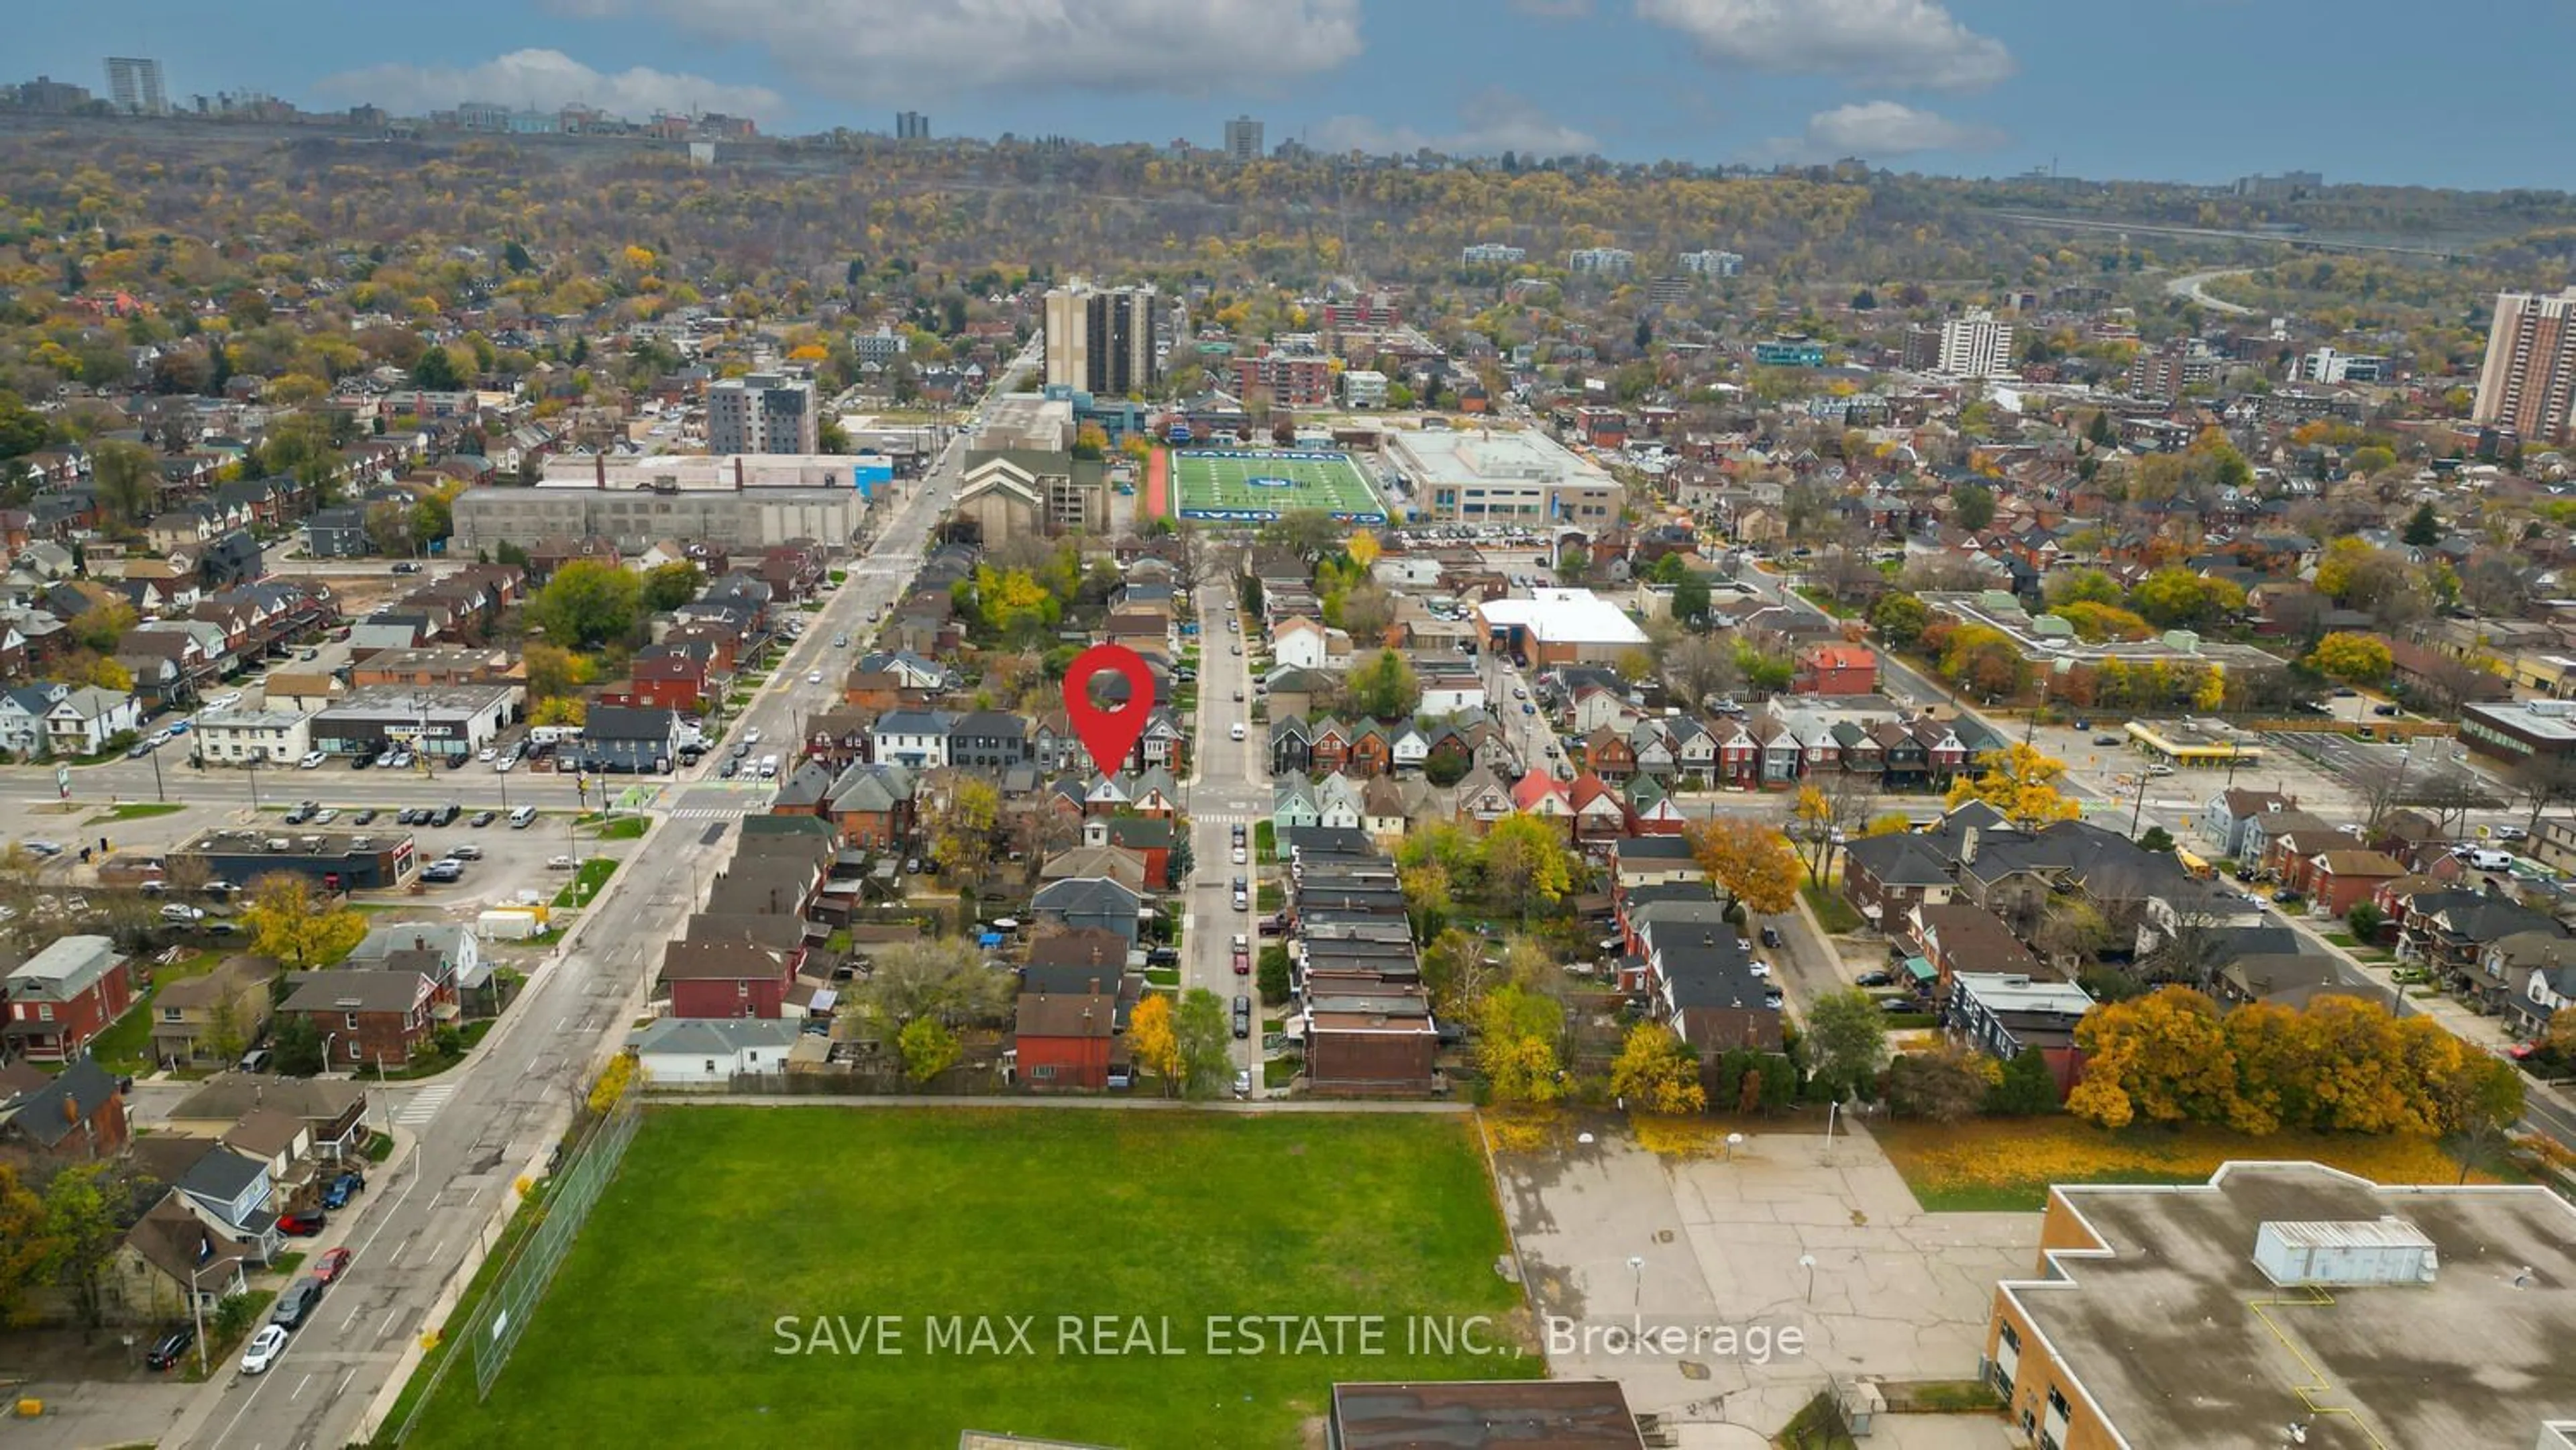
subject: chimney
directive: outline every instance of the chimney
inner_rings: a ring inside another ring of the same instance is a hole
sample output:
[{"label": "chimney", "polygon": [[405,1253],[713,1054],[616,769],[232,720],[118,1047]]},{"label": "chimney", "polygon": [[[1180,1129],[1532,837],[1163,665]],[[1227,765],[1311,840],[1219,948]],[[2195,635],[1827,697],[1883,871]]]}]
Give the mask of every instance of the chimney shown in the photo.
[{"label": "chimney", "polygon": [[1980,828],[1969,826],[1964,829],[1960,855],[1960,861],[1963,866],[1971,866],[1976,862],[1981,834]]},{"label": "chimney", "polygon": [[607,487],[605,468],[605,455],[594,455],[594,465],[595,489],[605,491]]},{"label": "chimney", "polygon": [[738,493],[745,491],[744,467],[742,455],[736,454],[732,460],[734,480],[734,490]]}]

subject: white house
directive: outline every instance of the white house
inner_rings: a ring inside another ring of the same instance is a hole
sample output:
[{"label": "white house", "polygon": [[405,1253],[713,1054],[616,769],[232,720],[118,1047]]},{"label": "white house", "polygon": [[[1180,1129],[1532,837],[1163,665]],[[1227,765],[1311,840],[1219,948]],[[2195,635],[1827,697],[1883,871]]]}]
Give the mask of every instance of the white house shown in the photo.
[{"label": "white house", "polygon": [[663,1019],[633,1034],[628,1042],[649,1083],[724,1086],[737,1074],[782,1073],[801,1029],[796,1021],[769,1019]]},{"label": "white house", "polygon": [[871,733],[872,757],[875,762],[898,764],[915,769],[941,769],[948,766],[950,718],[937,712],[914,710],[900,710],[887,712],[876,721]]},{"label": "white house", "polygon": [[1346,632],[1328,628],[1317,621],[1300,617],[1282,621],[1272,629],[1272,649],[1277,665],[1324,670],[1338,670],[1348,667],[1352,645]]},{"label": "white house", "polygon": [[120,734],[139,730],[141,719],[140,708],[132,695],[95,687],[84,687],[68,692],[46,715],[46,729],[54,754],[73,756],[95,755],[103,751],[108,741]]},{"label": "white house", "polygon": [[196,753],[210,766],[240,766],[249,764],[292,765],[313,748],[311,742],[312,711],[209,710],[199,713],[194,723]]},{"label": "white house", "polygon": [[70,687],[56,682],[38,682],[33,684],[0,689],[0,750],[13,755],[34,757],[45,755],[49,746],[47,721],[51,711],[70,691]]}]

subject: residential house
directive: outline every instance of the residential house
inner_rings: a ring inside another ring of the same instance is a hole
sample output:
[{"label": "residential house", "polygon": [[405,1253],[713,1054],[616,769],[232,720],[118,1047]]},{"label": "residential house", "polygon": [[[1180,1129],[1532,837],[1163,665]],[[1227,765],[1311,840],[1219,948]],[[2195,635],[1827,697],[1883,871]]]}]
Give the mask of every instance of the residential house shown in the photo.
[{"label": "residential house", "polygon": [[1936,843],[1913,832],[1863,837],[1848,844],[1844,854],[1843,896],[1865,919],[1885,932],[1908,920],[1919,906],[1948,904],[1956,887],[1951,871],[1951,860]]},{"label": "residential house", "polygon": [[832,781],[822,811],[837,826],[843,844],[863,851],[894,851],[910,845],[914,839],[916,779],[912,771],[900,765],[855,762]]},{"label": "residential house", "polygon": [[2408,874],[2407,868],[2393,857],[2376,850],[2338,849],[2322,852],[2310,859],[2307,888],[2318,910],[2339,918],[2354,906],[2370,900],[2381,884]]},{"label": "residential house", "polygon": [[0,999],[6,999],[7,1020],[0,1032],[23,1057],[36,1062],[67,1062],[130,1009],[136,997],[129,964],[109,937],[74,934],[58,938],[0,980]]},{"label": "residential house", "polygon": [[351,1069],[406,1066],[425,1049],[433,1032],[459,1015],[454,985],[416,970],[339,969],[290,975],[290,993],[278,1007],[279,1013],[305,1017],[326,1043],[332,1065]]},{"label": "residential house", "polygon": [[651,1083],[665,1085],[729,1087],[738,1076],[784,1074],[789,1055],[803,1031],[796,1021],[755,1018],[743,1019],[664,1017],[629,1035],[627,1046]]},{"label": "residential house", "polygon": [[949,767],[996,775],[1027,762],[1029,756],[1030,724],[1028,718],[1005,711],[979,710],[959,714],[949,721],[944,761]]},{"label": "residential house", "polygon": [[2296,807],[2295,799],[2275,791],[2229,788],[2213,794],[2204,806],[2198,822],[2199,834],[2221,858],[2244,859],[2254,824],[2262,817]]},{"label": "residential house", "polygon": [[90,686],[70,690],[51,708],[45,719],[50,752],[57,757],[86,757],[103,753],[112,739],[139,731],[142,711],[132,694]]},{"label": "residential house", "polygon": [[239,1240],[220,1233],[174,1192],[157,1201],[124,1235],[104,1274],[107,1301],[115,1306],[118,1321],[139,1326],[210,1320],[224,1299],[249,1292],[243,1266],[262,1259]]},{"label": "residential house", "polygon": [[1800,695],[1865,696],[1877,693],[1877,660],[1875,652],[1864,644],[1826,643],[1810,646],[1796,655],[1792,689]]},{"label": "residential house", "polygon": [[13,1152],[57,1163],[101,1161],[116,1158],[128,1140],[128,1124],[120,1082],[93,1059],[84,1055],[53,1076],[22,1067],[31,1081],[14,1086],[5,1071],[0,1071],[0,1161]]},{"label": "residential house", "polygon": [[680,743],[679,715],[673,709],[654,707],[627,707],[596,705],[588,709],[579,739],[558,752],[558,759],[569,753],[580,767],[596,772],[667,774],[678,755]]},{"label": "residential house", "polygon": [[670,1017],[704,1019],[749,1018],[776,1020],[791,1016],[788,1000],[804,952],[738,936],[694,938],[665,944],[659,983],[670,994]]},{"label": "residential house", "polygon": [[2073,1087],[2081,1074],[2081,1054],[2075,1043],[2075,1028],[2094,1003],[2084,990],[2070,982],[2040,980],[2023,973],[1963,972],[1954,974],[1942,1000],[1941,1019],[1945,1029],[1970,1048],[2008,1062],[2027,1050],[2040,1052],[2062,1094]]},{"label": "residential house", "polygon": [[1116,1034],[1120,1006],[1114,990],[1071,993],[1023,991],[1017,1001],[1011,1064],[1015,1080],[1035,1090],[1101,1090],[1108,1086],[1114,1069],[1123,1077],[1127,1062],[1125,1041]]},{"label": "residential house", "polygon": [[153,1057],[156,1062],[189,1068],[228,1064],[249,1044],[263,1038],[273,1011],[270,985],[280,967],[272,958],[236,954],[221,960],[212,971],[165,983],[151,1000]]},{"label": "residential house", "polygon": [[950,763],[948,753],[950,738],[950,717],[938,712],[918,710],[896,710],[879,717],[871,733],[871,756],[877,762],[901,765],[913,770],[945,769]]},{"label": "residential house", "polygon": [[48,721],[52,711],[71,691],[71,686],[53,681],[38,682],[0,687],[0,753],[24,759],[42,758],[51,752]]},{"label": "residential house", "polygon": [[1113,932],[1132,947],[1138,937],[1142,895],[1116,882],[1103,879],[1074,879],[1051,883],[1041,887],[1031,898],[1031,910],[1037,919],[1072,929],[1093,928]]},{"label": "residential house", "polygon": [[1946,998],[1953,976],[1962,971],[2047,976],[2040,961],[2001,919],[1980,907],[1959,902],[1917,905],[1908,916],[1909,933],[1918,951],[1933,970],[1935,991]]}]

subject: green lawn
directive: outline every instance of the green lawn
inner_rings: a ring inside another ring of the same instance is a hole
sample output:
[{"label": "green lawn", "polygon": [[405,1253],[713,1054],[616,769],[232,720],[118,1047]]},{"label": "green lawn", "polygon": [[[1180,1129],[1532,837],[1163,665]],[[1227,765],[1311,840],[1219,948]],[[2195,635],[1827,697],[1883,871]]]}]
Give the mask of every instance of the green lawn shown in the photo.
[{"label": "green lawn", "polygon": [[556,909],[565,909],[586,905],[615,871],[618,863],[612,859],[595,857],[584,860],[580,865],[573,882],[560,889],[551,903]]},{"label": "green lawn", "polygon": [[[1506,1241],[1467,1119],[1416,1115],[1231,1117],[1111,1111],[764,1110],[711,1107],[658,1109],[564,1265],[488,1403],[476,1404],[470,1374],[453,1373],[410,1444],[418,1449],[575,1443],[731,1446],[751,1444],[954,1445],[965,1427],[1142,1450],[1293,1450],[1337,1379],[1536,1378],[1536,1356],[1406,1353],[1399,1316],[1382,1353],[1209,1354],[1209,1321],[1221,1315],[1515,1315],[1521,1296],[1491,1270]],[[1034,1315],[1027,1353],[929,1353],[924,1316]],[[899,1316],[903,1354],[786,1352],[776,1322],[796,1315],[793,1339],[808,1345],[816,1317]],[[1112,1316],[1124,1354],[1082,1354],[1058,1343],[1059,1316]],[[1138,1315],[1168,1355],[1122,1339]]]},{"label": "green lawn", "polygon": [[153,985],[149,991],[140,995],[134,1007],[91,1042],[91,1052],[102,1067],[114,1074],[136,1074],[154,1067],[151,1055],[152,1002],[164,985],[204,974],[218,964],[223,954],[210,951],[187,956],[170,965],[152,967]]},{"label": "green lawn", "polygon": [[623,816],[607,822],[598,829],[597,838],[602,841],[616,841],[640,839],[649,828],[649,821],[643,817],[633,816]]},{"label": "green lawn", "polygon": [[1847,902],[1839,891],[1828,885],[1808,881],[1799,889],[1827,934],[1841,934],[1859,930],[1866,924],[1858,911]]},{"label": "green lawn", "polygon": [[111,823],[154,818],[177,813],[188,808],[184,802],[129,802],[117,805],[89,819],[86,823],[92,826]]}]

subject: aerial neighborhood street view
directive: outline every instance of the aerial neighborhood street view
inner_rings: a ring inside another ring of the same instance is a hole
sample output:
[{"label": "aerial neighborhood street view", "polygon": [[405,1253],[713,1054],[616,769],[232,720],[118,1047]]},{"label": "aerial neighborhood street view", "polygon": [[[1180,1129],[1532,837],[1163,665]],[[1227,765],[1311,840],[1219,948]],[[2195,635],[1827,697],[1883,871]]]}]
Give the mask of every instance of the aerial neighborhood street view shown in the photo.
[{"label": "aerial neighborhood street view", "polygon": [[[227,8],[22,6],[0,75],[0,1449],[842,1445],[970,1450],[2575,1449],[2576,928],[2576,215],[2554,103],[2576,20],[2512,0],[2469,48],[2407,41],[2437,18],[2360,0],[2328,21],[2228,6],[2175,27],[1940,0],[1519,0],[1478,10],[1377,0],[515,6],[477,0],[399,38],[311,0]],[[2471,131],[2352,104],[2377,95],[2471,95]]]}]

